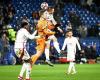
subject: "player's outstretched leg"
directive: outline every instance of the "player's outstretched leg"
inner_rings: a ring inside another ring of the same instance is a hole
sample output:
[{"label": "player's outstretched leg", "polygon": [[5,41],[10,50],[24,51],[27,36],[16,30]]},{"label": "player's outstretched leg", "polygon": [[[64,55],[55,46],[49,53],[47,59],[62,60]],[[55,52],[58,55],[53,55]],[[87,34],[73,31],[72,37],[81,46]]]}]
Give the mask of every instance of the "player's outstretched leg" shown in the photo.
[{"label": "player's outstretched leg", "polygon": [[51,60],[47,60],[45,61],[49,66],[53,67],[54,65],[49,61]]}]

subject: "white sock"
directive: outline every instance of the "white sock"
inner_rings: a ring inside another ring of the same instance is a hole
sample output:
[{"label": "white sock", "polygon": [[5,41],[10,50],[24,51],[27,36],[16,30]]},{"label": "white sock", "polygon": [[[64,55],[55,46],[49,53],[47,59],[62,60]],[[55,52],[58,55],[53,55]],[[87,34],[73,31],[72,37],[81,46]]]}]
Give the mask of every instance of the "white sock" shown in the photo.
[{"label": "white sock", "polygon": [[47,48],[45,48],[45,56],[47,61],[50,60],[49,55],[49,49]]},{"label": "white sock", "polygon": [[60,53],[60,51],[61,51],[59,47],[59,44],[56,40],[54,43],[54,46],[58,53]]},{"label": "white sock", "polygon": [[31,67],[30,63],[27,63],[26,70],[26,79],[29,79],[30,77],[31,70],[30,67]]},{"label": "white sock", "polygon": [[75,67],[75,63],[73,63],[73,67],[72,68],[73,72],[76,72]]},{"label": "white sock", "polygon": [[19,76],[23,77],[23,75],[26,69],[26,63],[23,63]]},{"label": "white sock", "polygon": [[69,65],[68,69],[68,73],[72,73],[71,72],[73,66],[73,62],[70,62]]}]

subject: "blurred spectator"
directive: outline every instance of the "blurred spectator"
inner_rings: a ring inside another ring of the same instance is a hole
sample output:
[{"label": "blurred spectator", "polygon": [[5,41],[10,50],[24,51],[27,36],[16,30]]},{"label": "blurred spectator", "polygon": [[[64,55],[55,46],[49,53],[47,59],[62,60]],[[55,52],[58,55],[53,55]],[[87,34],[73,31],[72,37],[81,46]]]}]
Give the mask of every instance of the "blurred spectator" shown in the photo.
[{"label": "blurred spectator", "polygon": [[87,62],[86,55],[84,50],[83,49],[80,53],[80,64],[86,63]]},{"label": "blurred spectator", "polygon": [[85,50],[86,54],[86,58],[89,59],[91,59],[91,52],[92,54],[91,46],[89,45],[87,46],[86,46]]},{"label": "blurred spectator", "polygon": [[72,26],[70,21],[67,21],[68,25],[66,25],[66,32],[68,29],[72,29]]},{"label": "blurred spectator", "polygon": [[35,19],[39,19],[39,13],[36,11],[32,13],[32,17]]},{"label": "blurred spectator", "polygon": [[94,0],[87,0],[87,3],[90,7],[92,5],[93,1]]},{"label": "blurred spectator", "polygon": [[39,18],[39,13],[37,11],[32,13],[32,18],[33,16],[34,22],[33,21],[34,24],[34,29],[36,29],[36,26],[38,22]]},{"label": "blurred spectator", "polygon": [[4,6],[0,5],[0,29],[3,25],[3,19],[4,21],[3,12],[3,7]]},{"label": "blurred spectator", "polygon": [[[7,27],[8,26],[4,25],[1,27],[0,34],[7,33]],[[0,36],[2,36],[1,34]],[[8,37],[8,34],[7,35]]]},{"label": "blurred spectator", "polygon": [[91,52],[91,57],[92,59],[96,59],[97,58],[96,53],[96,44],[94,44],[91,46],[92,54]]},{"label": "blurred spectator", "polygon": [[88,36],[91,37],[91,36],[94,37],[98,37],[99,30],[97,26],[92,26],[94,27],[88,28]]},{"label": "blurred spectator", "polygon": [[0,41],[1,46],[2,44],[1,49],[1,56],[4,56],[9,50],[9,40],[6,34],[7,33],[3,33],[1,38]]},{"label": "blurred spectator", "polygon": [[[10,22],[11,22],[13,17],[15,13],[15,10],[10,0],[7,4],[6,1],[6,0],[4,2],[3,10],[4,22],[7,26]],[[6,4],[6,5],[5,6],[5,4]]]},{"label": "blurred spectator", "polygon": [[56,61],[57,57],[57,53],[54,47],[52,46],[50,46],[50,59],[54,64]]},{"label": "blurred spectator", "polygon": [[54,11],[54,19],[59,23],[60,23],[60,19],[63,13],[63,11],[62,11],[65,5],[65,3],[61,0],[55,0]]},{"label": "blurred spectator", "polygon": [[14,44],[16,37],[16,31],[11,27],[13,26],[9,25],[7,26],[8,30],[8,36],[10,45],[14,45]]},{"label": "blurred spectator", "polygon": [[13,6],[12,7],[12,3],[9,3],[8,6],[8,17],[10,20],[11,21],[15,13],[15,10]]},{"label": "blurred spectator", "polygon": [[94,64],[96,61],[96,45],[94,44],[93,46],[89,46],[91,45],[87,46],[86,54],[87,58],[89,64]]},{"label": "blurred spectator", "polygon": [[97,31],[99,31],[97,33],[100,38],[100,23],[97,23],[95,27],[97,27]]},{"label": "blurred spectator", "polygon": [[87,27],[83,25],[79,26],[79,27],[78,31],[81,37],[81,38],[85,38],[87,35]]},{"label": "blurred spectator", "polygon": [[96,59],[96,44],[91,45],[93,46],[88,45],[85,49],[87,59]]},{"label": "blurred spectator", "polygon": [[75,11],[70,11],[69,16],[69,21],[71,22],[72,26],[73,29],[77,28],[81,25],[81,21],[79,16],[77,15]]},{"label": "blurred spectator", "polygon": [[72,26],[73,34],[74,36],[79,37],[80,37],[80,35],[78,31],[77,30],[81,24],[81,22],[80,17],[76,14],[77,13],[73,10],[69,12],[69,20]]}]

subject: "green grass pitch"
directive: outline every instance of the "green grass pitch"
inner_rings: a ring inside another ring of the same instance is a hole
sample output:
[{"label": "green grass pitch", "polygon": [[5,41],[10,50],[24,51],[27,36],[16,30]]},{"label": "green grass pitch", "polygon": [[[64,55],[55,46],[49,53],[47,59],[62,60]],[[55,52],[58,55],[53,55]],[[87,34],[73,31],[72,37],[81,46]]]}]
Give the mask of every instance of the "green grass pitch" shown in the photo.
[{"label": "green grass pitch", "polygon": [[[77,73],[73,75],[69,74],[71,75],[67,75],[65,74],[67,67],[68,69],[68,64],[55,64],[54,67],[51,67],[47,65],[37,65],[33,66],[31,74],[31,79],[34,80],[100,80],[100,64],[76,64]],[[18,80],[17,77],[20,71],[21,67],[21,65],[12,65],[14,66],[10,65],[12,66],[0,66],[0,80]]]}]

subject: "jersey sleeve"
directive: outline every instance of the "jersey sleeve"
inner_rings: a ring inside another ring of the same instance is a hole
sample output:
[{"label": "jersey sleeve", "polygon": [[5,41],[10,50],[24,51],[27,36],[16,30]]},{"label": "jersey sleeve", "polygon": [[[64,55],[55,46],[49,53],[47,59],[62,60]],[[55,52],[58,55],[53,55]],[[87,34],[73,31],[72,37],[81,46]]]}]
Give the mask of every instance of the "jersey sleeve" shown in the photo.
[{"label": "jersey sleeve", "polygon": [[53,24],[56,25],[57,23],[54,18],[53,15],[54,14],[50,14],[48,15],[48,19],[50,22],[51,20]]},{"label": "jersey sleeve", "polygon": [[51,18],[51,20],[54,25],[58,24],[57,23],[54,18],[52,13]]},{"label": "jersey sleeve", "polygon": [[34,36],[37,34],[37,31],[36,31],[31,35],[26,29],[24,33],[27,38],[32,39],[38,38],[36,37],[38,36]]},{"label": "jersey sleeve", "polygon": [[81,47],[78,40],[76,38],[76,44],[79,50],[81,50]]},{"label": "jersey sleeve", "polygon": [[67,44],[67,39],[65,39],[64,42],[62,49],[63,50],[64,50]]}]

